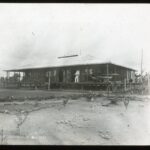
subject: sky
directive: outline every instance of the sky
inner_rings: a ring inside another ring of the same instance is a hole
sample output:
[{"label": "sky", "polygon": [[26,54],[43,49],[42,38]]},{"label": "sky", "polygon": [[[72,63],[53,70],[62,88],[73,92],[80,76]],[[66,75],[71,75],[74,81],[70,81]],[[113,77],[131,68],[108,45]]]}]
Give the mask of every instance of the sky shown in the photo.
[{"label": "sky", "polygon": [[136,69],[140,71],[141,53],[143,48],[143,70],[149,72],[150,72],[150,61],[149,63],[150,54],[150,4],[9,4],[0,3],[0,8],[0,60],[0,75],[3,74],[2,70],[24,67],[29,67],[39,65],[51,64],[57,61],[57,57],[65,55],[81,53],[81,55],[90,55],[101,61],[110,61],[122,65]]}]

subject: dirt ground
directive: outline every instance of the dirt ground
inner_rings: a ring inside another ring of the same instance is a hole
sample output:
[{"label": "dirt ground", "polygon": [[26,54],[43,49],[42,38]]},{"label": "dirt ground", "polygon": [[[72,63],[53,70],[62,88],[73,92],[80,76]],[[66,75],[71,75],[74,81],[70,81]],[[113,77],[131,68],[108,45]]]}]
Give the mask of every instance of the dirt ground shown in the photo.
[{"label": "dirt ground", "polygon": [[[0,98],[6,100],[6,98],[14,97],[9,101],[0,101],[0,144],[10,144],[14,145],[21,144],[28,145],[32,144],[49,145],[150,145],[150,121],[149,117],[150,111],[150,96],[148,95],[143,96],[139,95],[132,95],[127,110],[121,98],[119,101],[118,99],[117,104],[111,104],[109,98],[106,96],[99,96],[95,97],[93,101],[88,101],[81,91],[50,91],[30,90],[16,90],[0,89]],[[69,98],[71,94],[80,95],[78,98]],[[68,98],[68,102],[64,107],[63,101]],[[38,96],[42,99],[37,100]],[[30,98],[34,96],[34,99]],[[43,98],[47,96],[47,99]],[[20,102],[19,99],[23,99]],[[49,96],[54,96],[54,98]]]}]

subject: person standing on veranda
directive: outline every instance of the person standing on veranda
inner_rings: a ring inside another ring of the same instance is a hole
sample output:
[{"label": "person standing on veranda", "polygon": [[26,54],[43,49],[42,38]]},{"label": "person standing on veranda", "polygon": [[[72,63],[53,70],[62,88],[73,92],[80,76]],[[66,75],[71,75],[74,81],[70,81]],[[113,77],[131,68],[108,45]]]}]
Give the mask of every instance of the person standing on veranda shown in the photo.
[{"label": "person standing on veranda", "polygon": [[75,83],[78,83],[79,81],[80,71],[78,69],[75,74]]}]

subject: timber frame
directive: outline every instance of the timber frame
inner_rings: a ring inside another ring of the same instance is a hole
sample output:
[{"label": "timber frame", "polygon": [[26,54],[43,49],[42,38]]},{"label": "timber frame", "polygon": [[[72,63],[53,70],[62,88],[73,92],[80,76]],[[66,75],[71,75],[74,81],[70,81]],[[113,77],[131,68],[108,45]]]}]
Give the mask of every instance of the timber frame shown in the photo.
[{"label": "timber frame", "polygon": [[[65,88],[70,89],[74,88],[81,89],[105,89],[106,87],[106,81],[110,81],[114,84],[119,84],[123,86],[126,82],[126,84],[129,84],[132,79],[133,84],[135,80],[135,70],[133,69],[112,63],[108,62],[108,63],[85,64],[76,65],[58,66],[45,67],[35,68],[25,68],[19,69],[5,70],[7,74],[7,79],[5,85],[7,87],[14,87],[22,88],[20,87],[29,88],[39,88],[43,89],[60,88]],[[75,83],[74,81],[76,69],[80,71],[80,78],[79,83]],[[11,78],[9,74],[13,72],[15,76],[15,74],[18,74],[18,79],[13,81],[9,79]]]}]

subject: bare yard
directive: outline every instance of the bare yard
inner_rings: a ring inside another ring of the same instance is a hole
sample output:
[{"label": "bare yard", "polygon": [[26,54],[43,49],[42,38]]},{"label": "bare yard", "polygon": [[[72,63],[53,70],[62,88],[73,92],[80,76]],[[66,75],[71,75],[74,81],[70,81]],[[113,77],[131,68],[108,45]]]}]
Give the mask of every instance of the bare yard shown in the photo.
[{"label": "bare yard", "polygon": [[[131,99],[127,109],[125,107],[123,101],[119,100],[116,104],[110,104],[110,102],[106,96],[98,96],[92,101],[87,101],[87,98],[75,92],[51,91],[39,91],[17,90],[0,90],[0,98],[3,99],[8,96],[8,98],[13,97],[11,101],[4,101],[0,102],[0,140],[1,144],[23,144],[27,145],[31,144],[66,145],[123,145],[150,145],[150,122],[149,118],[150,110],[150,96],[141,96],[133,95],[134,99]],[[76,98],[69,98],[67,103],[64,107],[63,102],[70,94],[80,95],[80,97]],[[19,101],[19,99],[23,98],[24,96],[24,100]],[[35,100],[39,97],[42,98],[39,100]],[[50,98],[53,94],[54,98]],[[32,101],[31,97],[35,97]]]}]

